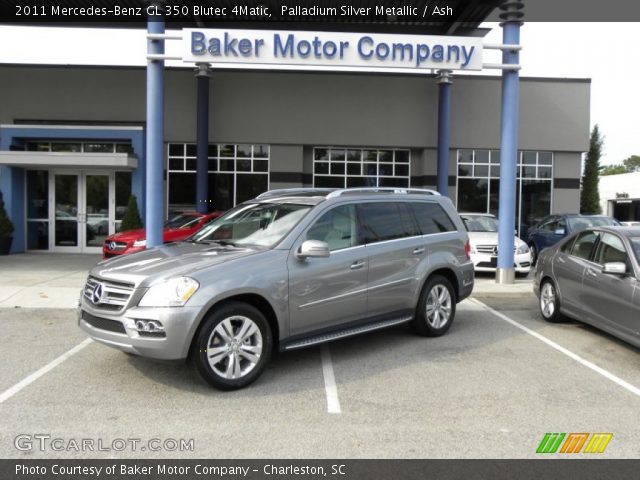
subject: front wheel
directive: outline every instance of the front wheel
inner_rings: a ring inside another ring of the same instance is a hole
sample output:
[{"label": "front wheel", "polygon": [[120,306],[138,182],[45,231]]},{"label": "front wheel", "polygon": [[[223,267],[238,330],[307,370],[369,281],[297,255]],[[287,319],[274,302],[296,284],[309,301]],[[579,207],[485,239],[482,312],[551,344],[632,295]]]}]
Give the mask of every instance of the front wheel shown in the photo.
[{"label": "front wheel", "polygon": [[203,326],[195,337],[194,361],[196,369],[202,378],[211,385],[222,390],[232,390],[245,387],[257,379],[264,369],[270,358],[273,342],[271,329],[264,315],[257,309],[251,305],[239,302],[230,302],[217,309],[205,319]]},{"label": "front wheel", "polygon": [[456,308],[456,301],[455,292],[451,283],[447,278],[440,275],[433,275],[427,282],[424,287],[419,300],[414,320],[412,322],[412,326],[417,333],[424,336],[440,336],[446,333],[454,320]]},{"label": "front wheel", "polygon": [[551,280],[548,279],[543,281],[540,290],[540,299],[539,304],[542,317],[549,322],[558,322],[562,321],[563,317],[559,310],[559,301],[556,288],[554,284]]}]

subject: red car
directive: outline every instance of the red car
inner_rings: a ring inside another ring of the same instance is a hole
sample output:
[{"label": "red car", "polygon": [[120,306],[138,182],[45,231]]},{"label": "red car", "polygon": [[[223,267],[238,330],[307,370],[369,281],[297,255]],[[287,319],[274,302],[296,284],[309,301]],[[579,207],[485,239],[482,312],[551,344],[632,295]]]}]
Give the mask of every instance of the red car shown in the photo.
[{"label": "red car", "polygon": [[[202,214],[194,212],[184,212],[173,217],[165,223],[163,233],[163,239],[164,243],[184,240],[196,232],[210,221],[220,216],[223,212],[215,212],[208,214]],[[138,229],[117,233],[106,238],[103,244],[103,258],[110,258],[121,255],[136,253],[145,250],[146,246],[145,229]]]}]

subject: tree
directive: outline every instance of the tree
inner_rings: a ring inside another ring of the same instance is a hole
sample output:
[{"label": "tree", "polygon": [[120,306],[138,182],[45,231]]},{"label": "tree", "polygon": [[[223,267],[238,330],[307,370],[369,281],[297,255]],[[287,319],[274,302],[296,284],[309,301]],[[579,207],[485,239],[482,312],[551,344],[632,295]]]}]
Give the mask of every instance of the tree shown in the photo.
[{"label": "tree", "polygon": [[143,226],[140,216],[137,204],[137,200],[135,195],[132,195],[129,197],[127,209],[122,221],[121,227],[121,231],[133,230],[142,228]]},{"label": "tree", "polygon": [[598,176],[600,168],[599,163],[602,154],[604,139],[601,134],[598,125],[595,125],[591,133],[590,140],[590,147],[586,157],[583,175],[581,185],[580,210],[582,214],[597,214],[601,213],[598,188]]},{"label": "tree", "polygon": [[14,226],[9,218],[5,209],[4,203],[3,196],[2,192],[0,190],[0,238],[10,238],[14,230]]},{"label": "tree", "polygon": [[638,172],[640,171],[640,156],[636,155],[632,155],[632,156],[624,160],[623,163],[627,173]]},{"label": "tree", "polygon": [[600,176],[614,175],[627,173],[627,171],[626,167],[622,164],[617,164],[613,165],[610,165],[601,167],[600,174]]}]

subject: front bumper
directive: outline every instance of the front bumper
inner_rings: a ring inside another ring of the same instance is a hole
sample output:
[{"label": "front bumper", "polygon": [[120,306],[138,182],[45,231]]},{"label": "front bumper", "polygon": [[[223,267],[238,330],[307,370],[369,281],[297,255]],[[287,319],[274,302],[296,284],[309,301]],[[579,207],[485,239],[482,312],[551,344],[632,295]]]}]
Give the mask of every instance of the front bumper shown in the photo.
[{"label": "front bumper", "polygon": [[[486,253],[471,253],[470,256],[473,262],[475,271],[480,272],[495,272],[497,267],[497,257],[498,256]],[[530,252],[523,254],[514,254],[514,268],[517,273],[529,273],[531,269],[531,253]]]},{"label": "front bumper", "polygon": [[[119,312],[115,313],[96,308],[82,296],[77,310],[78,326],[94,340],[114,348],[134,354],[151,358],[170,360],[182,359],[187,357],[191,340],[196,324],[199,319],[200,307],[161,307],[153,308],[131,307]],[[141,335],[134,327],[135,319],[156,320],[164,326],[165,337]]]},{"label": "front bumper", "polygon": [[144,251],[147,247],[127,247],[124,249],[112,250],[103,245],[102,250],[103,255],[103,259],[106,259],[116,257],[123,255],[127,255]]}]

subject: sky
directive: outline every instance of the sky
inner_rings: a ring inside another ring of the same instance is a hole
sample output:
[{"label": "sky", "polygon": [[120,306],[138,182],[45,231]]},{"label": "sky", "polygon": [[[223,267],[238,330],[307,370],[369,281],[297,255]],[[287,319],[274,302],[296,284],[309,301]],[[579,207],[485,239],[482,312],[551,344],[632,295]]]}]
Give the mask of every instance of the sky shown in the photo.
[{"label": "sky", "polygon": [[[591,96],[591,126],[598,124],[605,138],[604,153],[600,163],[604,165],[620,163],[630,155],[640,155],[640,48],[640,23],[559,23],[524,23],[521,33],[521,75],[563,78],[588,78],[592,79]],[[30,63],[82,65],[146,65],[145,30],[17,27],[0,25],[0,63]],[[485,38],[485,43],[501,43],[501,30],[497,24],[488,23],[483,26],[493,29]],[[167,41],[167,54],[179,53],[180,41]],[[485,54],[484,62],[499,63],[499,52],[490,51]],[[167,65],[184,65],[179,62],[167,62]],[[496,71],[486,71],[482,74],[500,74]]]}]

